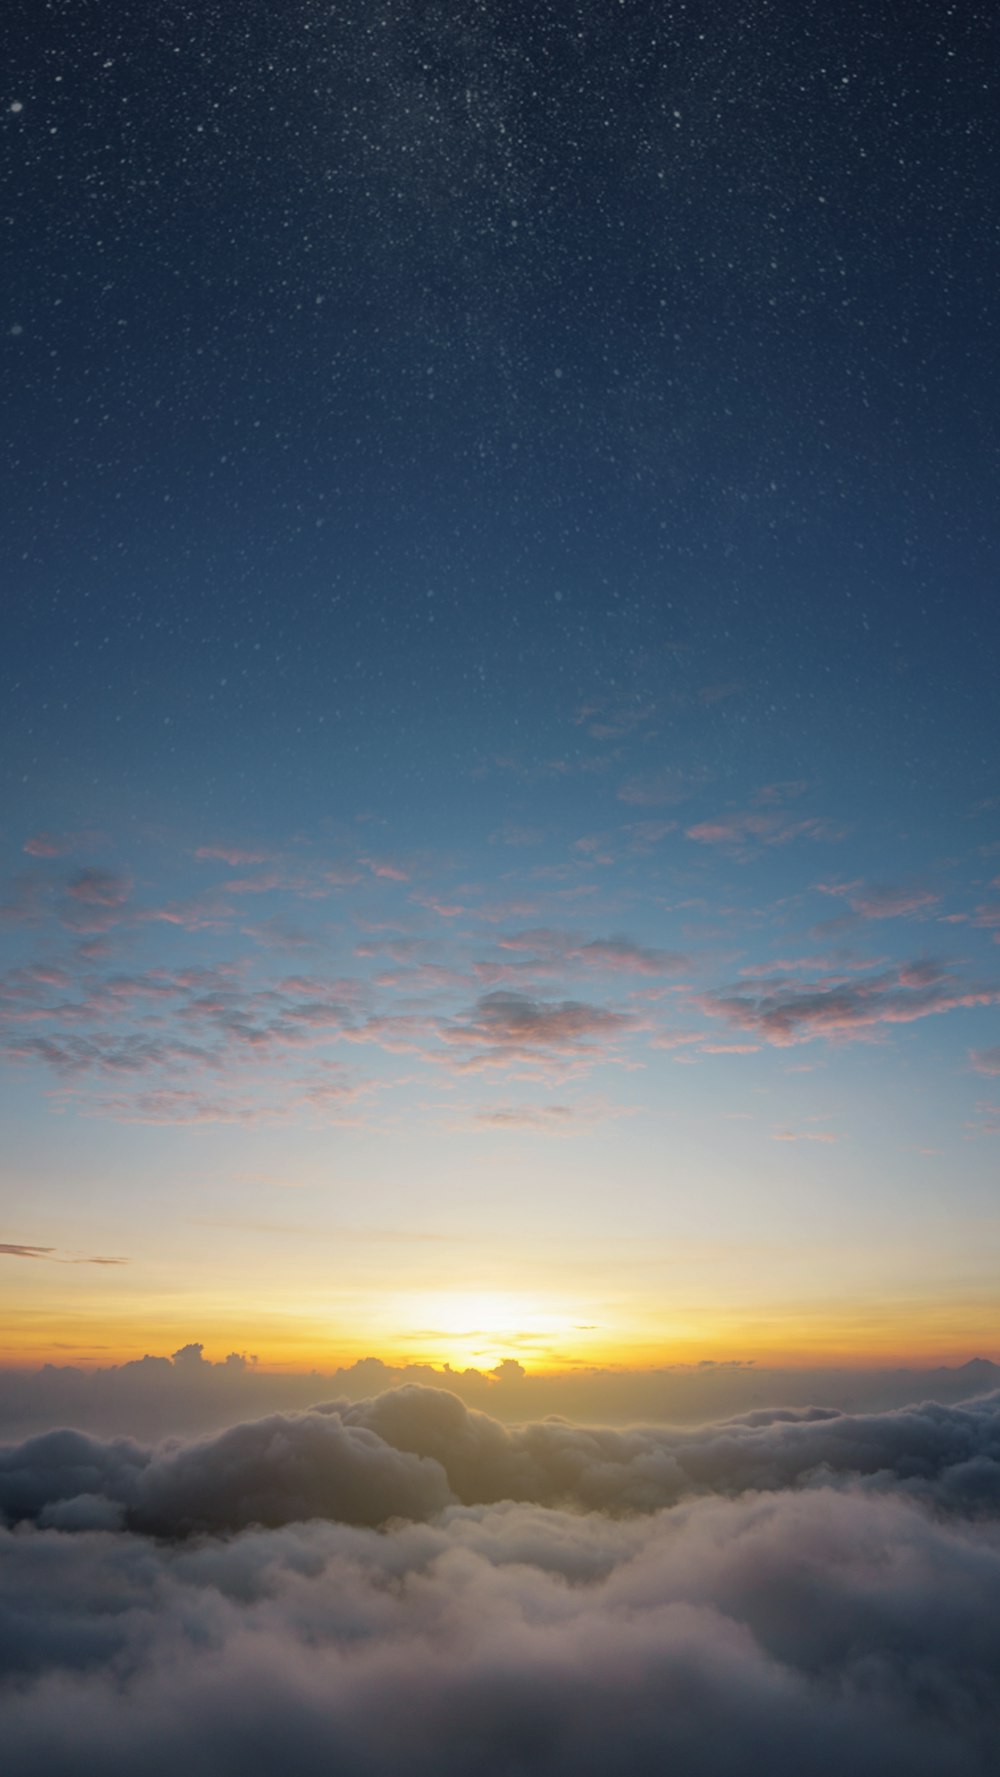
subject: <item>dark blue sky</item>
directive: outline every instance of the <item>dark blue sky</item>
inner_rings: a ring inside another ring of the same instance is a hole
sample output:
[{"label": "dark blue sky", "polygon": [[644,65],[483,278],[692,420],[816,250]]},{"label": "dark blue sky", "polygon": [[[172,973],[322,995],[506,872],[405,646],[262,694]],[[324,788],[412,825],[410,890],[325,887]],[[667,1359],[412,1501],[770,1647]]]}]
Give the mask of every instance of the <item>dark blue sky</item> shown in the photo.
[{"label": "dark blue sky", "polygon": [[[822,1336],[924,1354],[956,1350],[993,1311],[1000,1230],[981,1223],[1000,1119],[998,798],[998,31],[992,7],[930,3],[564,3],[31,3],[13,8],[1,119],[4,189],[3,831],[16,1204],[28,1178],[38,1211],[11,1244],[126,1253],[113,1337],[126,1347],[148,1302],[177,1319],[154,1263],[167,1201],[183,1233],[191,1179],[225,1195],[251,1175],[263,1223],[288,1172],[315,1191],[303,1240],[362,1200],[388,1227],[461,1228],[461,1270],[502,1293],[574,1213],[583,1230],[566,1324],[605,1327],[607,1349],[648,1334],[651,1306],[689,1291],[669,1338],[724,1299],[751,1317],[711,1326],[712,1350],[771,1348],[748,1303],[778,1300],[795,1268],[756,1253],[756,1230],[800,1243]],[[586,1272],[621,1223],[638,1243],[608,1301]],[[274,1339],[309,1350],[323,1315],[291,1334],[305,1272],[274,1311]],[[705,1243],[686,1271],[671,1245],[655,1288],[643,1266],[667,1229]],[[366,1321],[390,1345],[440,1312],[405,1297],[396,1320]],[[495,1251],[482,1232],[501,1184],[518,1240]],[[893,1231],[902,1206],[920,1223],[904,1286]],[[886,1328],[856,1304],[890,1299],[918,1304]]]},{"label": "dark blue sky", "polygon": [[380,782],[514,744],[545,748],[553,725],[608,686],[639,702],[740,681],[740,700],[671,743],[726,773],[734,750],[799,774],[835,746],[850,782],[876,754],[879,772],[955,794],[958,778],[984,792],[983,740],[996,661],[997,286],[1000,260],[994,196],[997,28],[986,7],[771,5],[606,5],[35,6],[7,76],[8,296],[4,373],[9,455],[3,570],[13,609],[7,773],[80,795],[80,770],[218,807],[236,797],[247,762],[282,796],[359,756]]}]

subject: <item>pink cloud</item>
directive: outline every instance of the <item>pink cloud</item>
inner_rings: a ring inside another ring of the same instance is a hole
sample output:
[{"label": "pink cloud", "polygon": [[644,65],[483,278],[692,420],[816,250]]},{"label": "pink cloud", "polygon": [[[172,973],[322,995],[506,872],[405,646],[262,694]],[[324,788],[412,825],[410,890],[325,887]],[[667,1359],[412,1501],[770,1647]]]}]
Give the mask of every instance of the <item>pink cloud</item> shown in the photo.
[{"label": "pink cloud", "polygon": [[1000,1046],[970,1051],[970,1063],[976,1072],[986,1076],[995,1077],[1000,1077]]},{"label": "pink cloud", "polygon": [[940,903],[940,896],[932,891],[918,886],[906,887],[867,887],[862,883],[857,881],[838,884],[816,884],[819,891],[827,895],[846,898],[853,912],[870,919],[907,918],[927,911]]},{"label": "pink cloud", "polygon": [[279,888],[292,886],[275,872],[271,871],[255,877],[233,878],[225,882],[225,894],[245,895],[272,892]]},{"label": "pink cloud", "polygon": [[585,940],[563,931],[547,928],[535,928],[501,937],[497,942],[502,949],[526,954],[525,968],[549,972],[575,966],[581,966],[609,973],[625,973],[651,976],[674,972],[687,966],[688,959],[679,953],[642,946],[623,936]]},{"label": "pink cloud", "polygon": [[441,918],[449,920],[461,917],[468,914],[470,910],[467,906],[457,902],[449,902],[430,896],[416,895],[411,898],[422,906],[435,913]]},{"label": "pink cloud", "polygon": [[759,847],[783,845],[798,839],[829,842],[838,841],[844,837],[844,830],[827,820],[819,818],[794,819],[786,813],[751,809],[697,823],[685,830],[686,837],[700,844],[717,845],[737,851],[751,851]]},{"label": "pink cloud", "polygon": [[169,924],[189,931],[219,930],[231,923],[234,916],[233,911],[216,894],[193,897],[184,901],[178,901],[157,907],[146,907],[138,911],[137,917],[141,922]]},{"label": "pink cloud", "polygon": [[369,869],[376,878],[402,883],[410,882],[410,874],[392,861],[367,857],[361,857],[358,862],[363,866]]},{"label": "pink cloud", "polygon": [[592,1052],[596,1044],[607,1045],[641,1026],[637,1017],[581,1001],[545,1001],[515,991],[499,990],[481,996],[472,1008],[461,1017],[439,1026],[439,1035],[449,1045],[468,1052],[469,1064],[498,1063],[541,1057],[575,1057]]},{"label": "pink cloud", "polygon": [[1000,1134],[1000,1105],[981,1102],[976,1105],[976,1113],[982,1120],[977,1123],[969,1123],[965,1126],[975,1135],[993,1135]]},{"label": "pink cloud", "polygon": [[55,834],[49,831],[40,831],[30,835],[23,845],[22,850],[31,857],[42,859],[52,859],[64,856],[76,850],[85,849],[93,850],[108,844],[106,838],[96,829]]},{"label": "pink cloud", "polygon": [[806,969],[823,971],[837,976],[866,971],[879,966],[882,959],[861,959],[849,960],[837,955],[814,955],[798,958],[781,958],[768,962],[746,966],[738,971],[741,977],[749,979],[761,978],[775,979],[783,975],[796,973]]},{"label": "pink cloud", "polygon": [[132,886],[129,878],[113,872],[95,868],[88,868],[80,871],[66,883],[66,900],[58,911],[62,924],[73,930],[88,933],[100,933],[117,924],[124,915]]},{"label": "pink cloud", "polygon": [[824,981],[767,983],[755,989],[748,985],[702,995],[698,1002],[706,1013],[725,1018],[729,1023],[753,1033],[780,1047],[824,1036],[835,1040],[871,1036],[879,1026],[914,1022],[922,1018],[952,1010],[994,1004],[1000,997],[1000,990],[992,986],[965,988],[952,976],[928,964],[919,963],[860,979],[830,983]]},{"label": "pink cloud", "polygon": [[118,908],[127,901],[131,888],[129,879],[108,871],[92,868],[80,870],[67,884],[66,891],[71,897],[88,906],[103,908]]},{"label": "pink cloud", "polygon": [[762,786],[755,791],[751,799],[755,806],[769,806],[780,805],[792,800],[796,800],[803,795],[809,786],[805,779],[775,781]]},{"label": "pink cloud", "polygon": [[706,1054],[741,1054],[758,1053],[760,1045],[756,1044],[739,1043],[725,1044],[703,1042],[701,1046],[702,1052]]},{"label": "pink cloud", "polygon": [[266,851],[253,850],[223,845],[208,845],[199,847],[195,850],[194,855],[198,860],[211,860],[224,862],[232,867],[250,866],[274,860],[273,854]]}]

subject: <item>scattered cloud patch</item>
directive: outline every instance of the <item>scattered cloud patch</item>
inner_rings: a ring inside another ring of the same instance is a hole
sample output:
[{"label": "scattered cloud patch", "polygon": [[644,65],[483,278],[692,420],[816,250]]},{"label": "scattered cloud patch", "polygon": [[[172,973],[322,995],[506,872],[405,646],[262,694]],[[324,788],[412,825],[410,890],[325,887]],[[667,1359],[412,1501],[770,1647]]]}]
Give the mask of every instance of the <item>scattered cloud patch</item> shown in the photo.
[{"label": "scattered cloud patch", "polygon": [[255,865],[273,861],[274,854],[265,850],[246,849],[234,846],[220,845],[202,845],[195,850],[194,855],[198,860],[223,862],[233,868]]},{"label": "scattered cloud patch", "polygon": [[89,1264],[101,1266],[118,1266],[128,1264],[128,1259],[122,1256],[107,1256],[101,1255],[81,1256],[70,1254],[61,1254],[57,1248],[16,1243],[0,1243],[0,1255],[63,1264]]},{"label": "scattered cloud patch", "polygon": [[872,1036],[883,1026],[908,1023],[953,1010],[993,1004],[1000,998],[1000,990],[994,984],[967,985],[941,965],[917,962],[863,977],[827,977],[813,981],[765,981],[754,986],[742,981],[738,987],[700,995],[697,1002],[705,1012],[758,1035],[774,1045],[785,1046],[822,1037],[837,1041]]},{"label": "scattered cloud patch", "polygon": [[752,809],[725,815],[697,823],[685,829],[685,837],[700,844],[722,847],[738,855],[751,855],[760,848],[783,845],[801,839],[828,842],[840,841],[845,835],[843,828],[828,820],[816,817],[797,819],[784,812],[762,809]]},{"label": "scattered cloud patch", "polygon": [[439,1027],[442,1040],[460,1053],[457,1065],[461,1068],[508,1065],[513,1062],[563,1058],[568,1059],[594,1058],[640,1026],[636,1015],[618,1012],[607,1007],[577,1000],[551,1001],[512,991],[498,990],[482,995],[465,1015]]},{"label": "scattered cloud patch", "polygon": [[932,890],[919,886],[867,886],[860,881],[840,883],[823,883],[816,885],[820,893],[846,899],[851,910],[862,918],[876,920],[919,917],[940,904],[940,896]]},{"label": "scattered cloud patch", "polygon": [[833,1132],[793,1130],[784,1128],[773,1131],[772,1139],[778,1142],[787,1143],[815,1143],[829,1145],[833,1145],[841,1138]]}]

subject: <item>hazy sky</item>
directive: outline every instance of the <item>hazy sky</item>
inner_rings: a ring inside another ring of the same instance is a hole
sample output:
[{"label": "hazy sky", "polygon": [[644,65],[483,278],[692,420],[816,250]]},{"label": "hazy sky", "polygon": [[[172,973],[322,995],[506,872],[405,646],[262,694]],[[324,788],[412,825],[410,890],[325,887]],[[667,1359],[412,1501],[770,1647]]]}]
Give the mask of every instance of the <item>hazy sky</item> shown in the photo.
[{"label": "hazy sky", "polygon": [[4,71],[3,575],[4,1197],[0,1342],[8,1361],[110,1362],[195,1339],[290,1366],[357,1358],[532,1366],[718,1359],[941,1361],[999,1354],[1000,778],[997,756],[997,24],[987,7],[824,3],[442,3],[38,4]]}]

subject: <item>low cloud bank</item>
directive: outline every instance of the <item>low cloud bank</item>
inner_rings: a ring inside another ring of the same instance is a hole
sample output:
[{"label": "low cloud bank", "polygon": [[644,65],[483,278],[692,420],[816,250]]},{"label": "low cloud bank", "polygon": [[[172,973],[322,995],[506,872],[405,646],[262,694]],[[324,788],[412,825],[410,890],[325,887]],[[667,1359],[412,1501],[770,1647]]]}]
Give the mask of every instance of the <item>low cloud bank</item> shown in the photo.
[{"label": "low cloud bank", "polygon": [[[526,1504],[449,1506],[430,1523],[398,1524],[387,1533],[322,1519],[218,1537],[156,1541],[129,1531],[0,1530],[2,1705],[5,1777],[179,1777],[330,1777],[612,1777],[677,1771],[701,1777],[992,1777],[1000,1727],[1000,1529],[993,1518],[937,1517],[905,1493],[819,1486],[696,1500],[627,1519]],[[239,1498],[247,1449],[224,1439],[163,1461],[186,1462],[184,1488],[168,1487],[156,1499],[217,1500],[225,1471],[230,1498]],[[944,1431],[913,1423],[894,1439],[878,1425],[866,1444],[855,1427],[853,1450],[886,1451],[899,1478],[912,1464],[946,1474]],[[788,1438],[823,1439],[837,1421],[787,1421],[721,1431],[727,1445],[769,1442],[782,1469]],[[288,1429],[257,1430],[252,1465],[277,1459]],[[135,1448],[106,1446],[108,1468],[136,1470]],[[592,1474],[610,1460],[601,1434],[589,1433]],[[954,1428],[959,1462],[971,1441],[963,1421]],[[566,1436],[575,1428],[532,1428],[533,1437]],[[407,1403],[382,1403],[382,1421]]]},{"label": "low cloud bank", "polygon": [[154,1442],[169,1433],[192,1435],[273,1413],[303,1410],[318,1400],[342,1397],[355,1402],[404,1384],[443,1389],[507,1424],[541,1419],[556,1414],[581,1422],[701,1424],[759,1408],[819,1405],[851,1412],[882,1411],[925,1400],[953,1403],[1000,1388],[1000,1366],[981,1358],[959,1366],[920,1370],[778,1369],[736,1360],[638,1370],[593,1368],[558,1374],[528,1373],[511,1357],[489,1371],[414,1364],[393,1367],[372,1356],[331,1372],[277,1373],[234,1351],[221,1363],[206,1360],[201,1344],[190,1342],[170,1357],[154,1356],[89,1371],[73,1365],[46,1365],[37,1371],[0,1370],[0,1440],[11,1441],[41,1429],[69,1425],[106,1435],[123,1434]]},{"label": "low cloud bank", "polygon": [[428,1521],[450,1506],[517,1502],[586,1512],[651,1513],[703,1494],[725,1496],[851,1483],[860,1490],[902,1492],[940,1511],[982,1514],[1000,1509],[1000,1393],[950,1408],[933,1402],[881,1415],[844,1415],[828,1409],[762,1411],[694,1431],[663,1426],[585,1427],[554,1420],[507,1427],[443,1391],[409,1386],[355,1404],[342,1399],[296,1415],[274,1415],[239,1425],[200,1441],[170,1440],[154,1448],[129,1439],[102,1440],[74,1430],[55,1431],[0,1449],[0,1511],[7,1524],[28,1521],[59,1529],[123,1528],[164,1537],[233,1532],[256,1525],[275,1528],[313,1518],[375,1528],[397,1519]]}]

